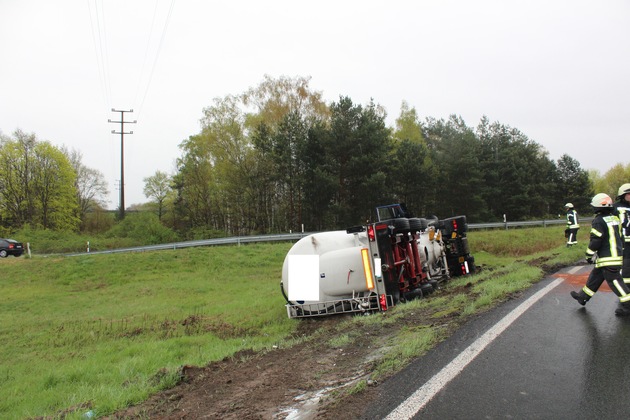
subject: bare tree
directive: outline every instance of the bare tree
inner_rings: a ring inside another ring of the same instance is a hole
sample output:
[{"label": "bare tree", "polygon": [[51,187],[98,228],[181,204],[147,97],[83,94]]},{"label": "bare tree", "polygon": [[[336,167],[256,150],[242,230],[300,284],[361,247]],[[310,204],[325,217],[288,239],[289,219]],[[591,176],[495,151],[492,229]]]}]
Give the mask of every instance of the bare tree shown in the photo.
[{"label": "bare tree", "polygon": [[158,217],[161,222],[164,213],[165,201],[172,190],[171,182],[172,183],[171,177],[164,172],[157,170],[153,176],[144,178],[145,185],[143,190],[146,197],[154,200],[154,203],[157,204]]},{"label": "bare tree", "polygon": [[106,199],[109,193],[104,176],[100,171],[85,166],[82,162],[82,153],[76,150],[68,150],[64,147],[62,151],[66,154],[76,174],[75,191],[79,206],[79,216],[83,224],[87,212],[94,211],[96,207],[104,207]]}]

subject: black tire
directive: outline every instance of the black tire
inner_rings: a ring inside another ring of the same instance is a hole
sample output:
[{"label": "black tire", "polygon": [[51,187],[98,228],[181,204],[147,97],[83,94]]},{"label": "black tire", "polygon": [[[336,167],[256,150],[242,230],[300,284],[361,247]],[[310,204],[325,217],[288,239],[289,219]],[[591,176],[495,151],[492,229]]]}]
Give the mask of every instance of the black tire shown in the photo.
[{"label": "black tire", "polygon": [[390,226],[393,226],[393,232],[396,233],[401,233],[408,232],[410,229],[409,219],[405,218],[397,218],[393,219],[390,219],[386,221]]},{"label": "black tire", "polygon": [[430,294],[434,292],[434,289],[432,285],[428,283],[423,283],[420,287],[422,290],[424,295],[426,295]]},{"label": "black tire", "polygon": [[410,229],[413,232],[420,231],[424,230],[422,228],[422,222],[420,218],[408,218]]},{"label": "black tire", "polygon": [[2,249],[4,250],[0,250],[0,258],[6,258],[8,254],[6,250]]}]

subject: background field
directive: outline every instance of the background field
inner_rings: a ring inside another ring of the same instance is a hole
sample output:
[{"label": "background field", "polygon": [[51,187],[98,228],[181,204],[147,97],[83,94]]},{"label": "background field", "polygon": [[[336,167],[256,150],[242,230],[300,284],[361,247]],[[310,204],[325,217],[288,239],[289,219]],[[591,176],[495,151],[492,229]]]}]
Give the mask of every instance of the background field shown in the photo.
[{"label": "background field", "polygon": [[[202,365],[225,358],[243,349],[263,350],[276,346],[290,346],[299,320],[288,320],[279,286],[282,263],[291,243],[275,243],[186,249],[174,251],[71,257],[6,258],[0,261],[0,347],[0,417],[12,419],[47,416],[78,418],[89,411],[98,416],[144,400],[156,390],[172,387],[178,380],[183,365]],[[563,226],[546,228],[476,231],[469,233],[472,251],[482,269],[479,274],[465,279],[476,284],[472,292],[479,296],[461,312],[465,316],[487,309],[510,293],[527,287],[542,277],[542,269],[531,261],[544,259],[548,265],[566,265],[582,258],[589,229],[580,229],[580,246],[569,248],[564,247]],[[413,345],[413,337],[408,337],[389,352],[391,360],[401,360],[395,354],[407,354],[402,360],[413,357],[414,351],[405,351],[405,345]],[[404,311],[404,305],[398,305],[393,311]],[[382,366],[388,366],[386,354]],[[398,362],[390,371],[401,367]],[[370,322],[378,322],[377,314]]]}]

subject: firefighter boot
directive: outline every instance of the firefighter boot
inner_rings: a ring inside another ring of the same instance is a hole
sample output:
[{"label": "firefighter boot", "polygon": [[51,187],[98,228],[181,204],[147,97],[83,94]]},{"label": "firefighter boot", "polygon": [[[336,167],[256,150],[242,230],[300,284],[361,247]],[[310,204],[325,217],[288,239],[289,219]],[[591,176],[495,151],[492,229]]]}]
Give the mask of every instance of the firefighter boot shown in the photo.
[{"label": "firefighter boot", "polygon": [[570,294],[575,300],[577,300],[580,305],[585,306],[588,301],[591,298],[582,290],[579,292],[571,291]]},{"label": "firefighter boot", "polygon": [[615,315],[620,316],[630,316],[630,302],[623,302],[625,303],[620,303],[619,307],[615,310]]}]

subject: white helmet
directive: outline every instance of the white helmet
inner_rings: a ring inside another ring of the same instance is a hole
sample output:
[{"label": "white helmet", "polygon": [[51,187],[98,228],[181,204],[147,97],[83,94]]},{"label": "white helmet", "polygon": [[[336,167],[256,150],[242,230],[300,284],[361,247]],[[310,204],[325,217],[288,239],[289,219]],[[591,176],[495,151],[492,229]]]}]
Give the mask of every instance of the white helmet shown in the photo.
[{"label": "white helmet", "polygon": [[630,193],[630,183],[626,183],[620,186],[618,191],[617,198],[622,198],[625,194]]},{"label": "white helmet", "polygon": [[565,206],[567,208],[574,208],[574,205],[573,204],[569,202],[570,203],[566,203]]},{"label": "white helmet", "polygon": [[604,193],[599,193],[592,198],[590,205],[596,209],[611,208],[613,207],[613,203],[611,197]]}]

